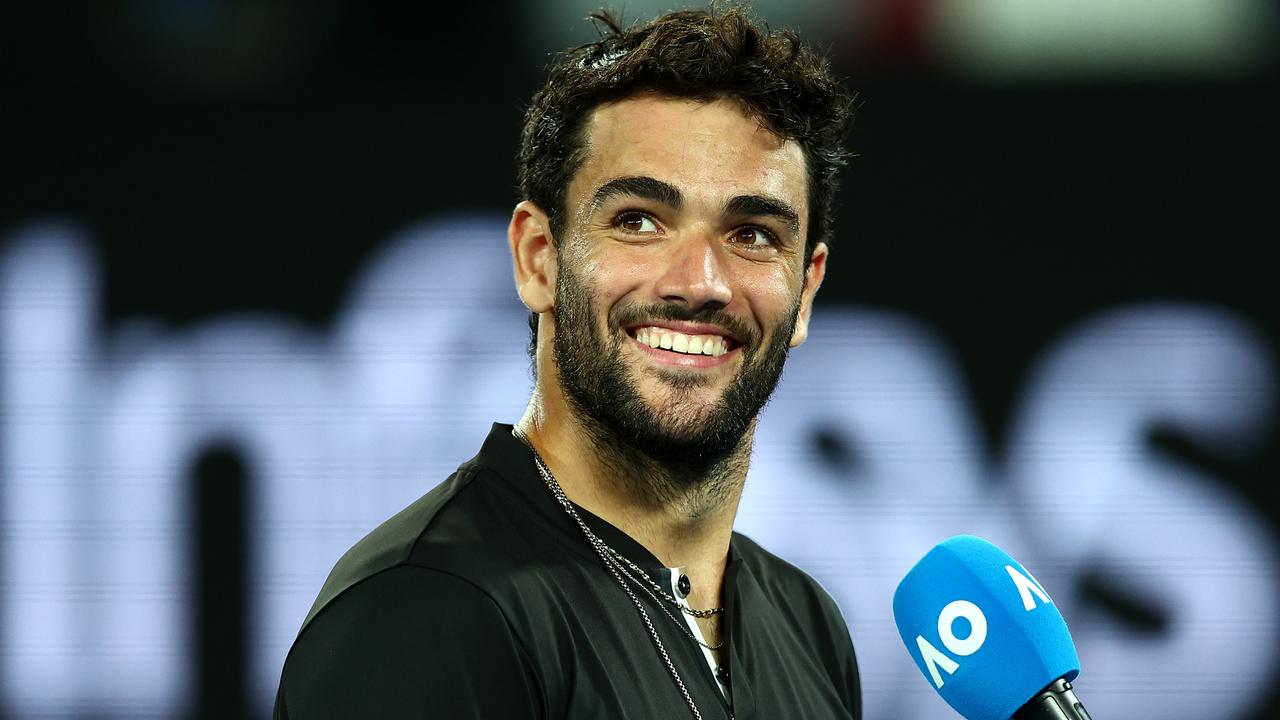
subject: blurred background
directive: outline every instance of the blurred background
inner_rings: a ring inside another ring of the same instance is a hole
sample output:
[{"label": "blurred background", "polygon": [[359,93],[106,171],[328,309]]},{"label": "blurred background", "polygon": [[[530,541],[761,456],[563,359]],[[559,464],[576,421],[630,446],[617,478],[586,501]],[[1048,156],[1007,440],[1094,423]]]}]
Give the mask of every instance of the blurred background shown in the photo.
[{"label": "blurred background", "polygon": [[[286,651],[333,562],[364,533],[432,487],[476,451],[491,422],[518,419],[530,387],[523,311],[513,291],[503,229],[515,196],[513,162],[522,111],[553,51],[594,38],[579,0],[425,4],[326,0],[120,0],[84,4],[10,3],[0,8],[0,716],[7,718],[267,718]],[[755,13],[824,47],[861,99],[828,272],[809,343],[795,352],[762,425],[738,528],[816,576],[842,605],[860,657],[867,719],[954,718],[912,663],[893,627],[889,601],[897,581],[932,544],[961,531],[992,538],[1036,573],[1070,622],[1085,667],[1077,687],[1094,716],[1186,720],[1275,718],[1280,608],[1280,506],[1272,495],[1277,459],[1275,246],[1279,111],[1274,101],[1280,3],[1241,0],[760,0]],[[649,18],[671,5],[629,0],[626,18]]]}]

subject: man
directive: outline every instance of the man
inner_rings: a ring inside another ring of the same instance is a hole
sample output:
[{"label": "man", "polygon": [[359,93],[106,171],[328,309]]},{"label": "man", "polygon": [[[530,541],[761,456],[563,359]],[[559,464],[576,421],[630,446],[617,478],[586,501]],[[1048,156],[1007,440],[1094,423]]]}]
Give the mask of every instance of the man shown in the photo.
[{"label": "man", "polygon": [[825,275],[831,201],[852,101],[820,60],[790,35],[757,28],[741,10],[682,11],[624,31],[607,13],[596,17],[609,28],[598,42],[570,51],[555,64],[527,114],[519,160],[522,194],[508,229],[517,290],[531,314],[536,385],[525,415],[516,426],[496,425],[478,455],[442,484],[361,541],[339,561],[311,611],[285,664],[276,709],[276,718],[859,718],[860,690],[851,640],[835,603],[812,579],[731,530],[745,479],[757,415],[778,381],[787,352],[805,339],[814,296]]}]

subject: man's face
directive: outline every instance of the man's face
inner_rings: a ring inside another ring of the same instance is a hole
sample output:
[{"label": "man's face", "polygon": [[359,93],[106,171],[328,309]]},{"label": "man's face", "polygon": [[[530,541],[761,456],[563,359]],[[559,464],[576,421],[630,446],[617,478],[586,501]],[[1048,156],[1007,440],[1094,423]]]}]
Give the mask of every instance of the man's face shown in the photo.
[{"label": "man's face", "polygon": [[815,250],[814,269],[805,274],[803,258],[808,213],[805,162],[799,145],[778,138],[730,101],[700,102],[644,95],[601,106],[585,127],[586,160],[568,188],[564,237],[559,242],[554,321],[554,351],[562,384],[577,408],[656,459],[668,462],[707,462],[721,458],[735,448],[778,382],[788,349],[803,340],[812,299],[825,266],[825,246]]}]

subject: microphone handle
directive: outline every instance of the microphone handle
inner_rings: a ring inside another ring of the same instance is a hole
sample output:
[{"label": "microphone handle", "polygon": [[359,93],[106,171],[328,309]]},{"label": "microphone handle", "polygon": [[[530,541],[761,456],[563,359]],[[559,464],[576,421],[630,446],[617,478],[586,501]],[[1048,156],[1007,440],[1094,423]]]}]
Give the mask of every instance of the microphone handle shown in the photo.
[{"label": "microphone handle", "polygon": [[1089,715],[1075,695],[1069,682],[1059,679],[1038,694],[1016,712],[1011,720],[1091,720]]}]

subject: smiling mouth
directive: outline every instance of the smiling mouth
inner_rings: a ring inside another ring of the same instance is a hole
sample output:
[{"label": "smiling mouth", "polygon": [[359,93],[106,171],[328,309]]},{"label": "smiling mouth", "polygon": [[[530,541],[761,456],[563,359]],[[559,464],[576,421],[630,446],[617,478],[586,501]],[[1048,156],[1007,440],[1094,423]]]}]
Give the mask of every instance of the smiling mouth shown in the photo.
[{"label": "smiling mouth", "polygon": [[693,335],[680,333],[667,328],[651,326],[639,326],[628,329],[628,334],[639,343],[647,345],[651,348],[665,350],[675,353],[693,356],[703,356],[718,357],[736,348],[738,344],[732,338],[715,334]]}]

